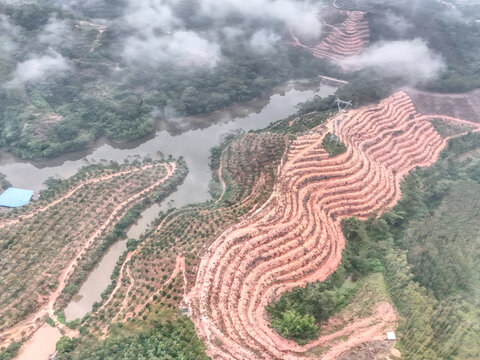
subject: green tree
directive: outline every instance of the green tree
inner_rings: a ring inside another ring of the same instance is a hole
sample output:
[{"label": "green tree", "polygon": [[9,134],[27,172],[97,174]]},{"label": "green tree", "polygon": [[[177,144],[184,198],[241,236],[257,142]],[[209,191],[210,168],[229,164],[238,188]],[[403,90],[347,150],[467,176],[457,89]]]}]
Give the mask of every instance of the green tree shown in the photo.
[{"label": "green tree", "polygon": [[58,342],[56,344],[56,349],[59,354],[62,355],[72,352],[75,348],[76,343],[75,339],[70,339],[70,338],[66,336],[62,336]]},{"label": "green tree", "polygon": [[305,340],[309,339],[314,338],[319,328],[315,324],[315,318],[312,316],[307,314],[303,315],[295,310],[289,310],[283,313],[281,318],[274,319],[273,323],[273,327],[284,337],[293,339],[297,340]]}]

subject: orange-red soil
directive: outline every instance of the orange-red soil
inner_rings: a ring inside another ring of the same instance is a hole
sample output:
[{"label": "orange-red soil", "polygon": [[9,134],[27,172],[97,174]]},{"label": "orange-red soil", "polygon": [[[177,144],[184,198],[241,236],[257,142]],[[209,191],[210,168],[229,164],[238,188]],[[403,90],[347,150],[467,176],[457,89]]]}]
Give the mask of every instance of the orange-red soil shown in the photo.
[{"label": "orange-red soil", "polygon": [[183,306],[184,295],[193,287],[202,253],[218,236],[230,226],[236,223],[249,212],[261,206],[269,197],[274,185],[274,171],[278,166],[287,144],[283,136],[270,133],[246,134],[231,142],[221,153],[218,174],[219,181],[223,189],[218,201],[188,206],[166,214],[157,224],[157,229],[146,236],[136,249],[128,254],[120,267],[114,289],[103,305],[92,314],[86,323],[89,332],[106,332],[113,321],[125,322],[137,318],[144,318],[163,309],[174,309]]},{"label": "orange-red soil", "polygon": [[[338,266],[345,243],[340,224],[341,218],[354,216],[365,219],[394,205],[400,197],[400,181],[412,169],[418,166],[429,166],[435,161],[448,140],[439,136],[430,122],[431,116],[418,116],[407,93],[399,92],[379,104],[341,114],[329,120],[326,126],[321,126],[298,138],[292,143],[279,168],[277,182],[270,198],[263,206],[226,231],[209,247],[201,261],[194,287],[187,298],[196,330],[206,343],[209,355],[215,359],[289,359],[308,358],[305,352],[318,345],[330,346],[321,358],[331,359],[361,343],[382,338],[386,327],[396,321],[396,313],[388,303],[380,303],[371,317],[357,320],[343,329],[304,346],[282,338],[270,328],[265,306],[285,292],[309,282],[325,280]],[[334,123],[341,141],[347,146],[347,151],[331,159],[321,145],[325,133],[332,130]]]},{"label": "orange-red soil", "polygon": [[303,44],[292,34],[294,41],[292,45],[307,48],[315,56],[319,58],[323,58],[337,61],[360,52],[368,42],[369,34],[368,22],[364,18],[364,13],[359,11],[346,11],[347,17],[345,21],[338,26],[334,26],[326,24],[332,31],[316,46],[310,47]]}]

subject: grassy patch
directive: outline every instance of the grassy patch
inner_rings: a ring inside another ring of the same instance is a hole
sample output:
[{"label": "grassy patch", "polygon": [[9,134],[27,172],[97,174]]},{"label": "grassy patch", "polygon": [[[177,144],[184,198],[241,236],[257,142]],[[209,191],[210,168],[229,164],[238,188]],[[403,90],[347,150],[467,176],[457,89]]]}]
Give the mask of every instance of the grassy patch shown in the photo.
[{"label": "grassy patch", "polygon": [[45,322],[49,325],[53,327],[55,327],[55,323],[53,319],[48,316],[47,316],[45,320]]},{"label": "grassy patch", "polygon": [[[384,278],[382,273],[373,273],[362,277],[352,284],[349,278],[343,286],[353,288],[354,292],[349,299],[349,303],[333,315],[338,321],[337,325],[322,328],[316,336],[321,336],[330,334],[342,329],[346,324],[350,323],[353,318],[364,318],[371,315],[374,305],[382,301],[391,302],[387,289]],[[312,349],[307,353],[313,356],[319,356],[329,349],[323,345]],[[340,337],[335,341],[347,340],[348,336]]]},{"label": "grassy patch", "polygon": [[437,132],[444,138],[452,136],[463,133],[469,131],[473,129],[473,127],[463,124],[454,124],[450,122],[437,118],[439,119],[432,119],[431,122]]}]

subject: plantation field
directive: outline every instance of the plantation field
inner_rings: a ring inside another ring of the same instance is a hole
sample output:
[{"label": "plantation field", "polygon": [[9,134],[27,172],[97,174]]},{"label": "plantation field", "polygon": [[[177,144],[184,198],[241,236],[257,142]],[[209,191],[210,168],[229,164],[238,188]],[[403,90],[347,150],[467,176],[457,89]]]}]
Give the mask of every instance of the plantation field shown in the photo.
[{"label": "plantation field", "polygon": [[[138,241],[129,240],[127,251],[117,264],[112,283],[102,296],[102,300],[79,324],[80,337],[65,355],[65,360],[87,354],[89,346],[106,351],[111,341],[118,341],[118,329],[147,323],[154,319],[159,324],[178,324],[187,315],[191,317],[200,340],[205,341],[207,355],[256,358],[257,354],[274,357],[286,351],[298,358],[307,358],[321,354],[326,359],[377,356],[398,356],[397,346],[407,357],[420,339],[406,336],[405,329],[418,323],[416,317],[427,318],[435,306],[426,306],[421,313],[412,313],[408,306],[417,302],[412,299],[402,306],[402,302],[410,296],[427,296],[419,285],[408,285],[413,293],[398,293],[405,288],[392,269],[391,262],[404,260],[395,242],[401,231],[400,220],[409,221],[407,214],[412,211],[413,181],[421,170],[407,176],[409,170],[418,166],[429,166],[439,158],[443,163],[448,153],[465,153],[475,150],[476,132],[463,135],[468,129],[478,129],[478,124],[437,114],[423,115],[416,113],[410,98],[404,93],[398,93],[379,104],[354,110],[323,123],[330,111],[328,104],[323,112],[306,112],[269,126],[268,131],[228,137],[222,145],[212,150],[213,180],[211,190],[216,200],[168,211],[156,220],[156,228],[143,235]],[[325,135],[334,129],[345,148],[338,154],[329,154],[326,149]],[[385,331],[395,329],[398,323],[397,332],[401,335],[399,343],[384,342]],[[88,334],[105,335],[107,340],[93,344]],[[299,321],[308,335],[294,332]],[[265,271],[277,261],[283,261],[270,268],[276,276],[266,276]],[[466,173],[478,174],[473,162]],[[443,185],[435,187],[436,194],[449,187]],[[439,135],[435,126],[441,126],[445,133]],[[309,194],[309,190],[320,191],[321,196]],[[273,341],[274,347],[268,345],[266,334]],[[299,190],[303,200],[294,199]],[[269,238],[279,244],[268,246]],[[118,349],[125,350],[129,340]],[[400,278],[410,281],[413,275]],[[399,202],[393,211],[387,209]],[[255,327],[248,323],[256,319]],[[317,214],[320,208],[326,215]],[[158,336],[151,333],[145,338]]]},{"label": "plantation field", "polygon": [[[192,316],[198,332],[206,341],[209,355],[224,358],[265,358],[281,358],[287,356],[303,358],[305,353],[324,342],[323,337],[301,345],[284,339],[274,332],[266,319],[265,306],[287,291],[310,282],[323,281],[338,268],[345,244],[342,232],[344,225],[341,219],[355,216],[364,220],[394,205],[401,197],[399,182],[412,168],[432,165],[448,142],[435,131],[430,121],[434,115],[421,115],[416,113],[410,98],[400,91],[376,105],[360,108],[332,118],[325,124],[312,129],[293,140],[286,155],[283,159],[272,196],[260,210],[251,214],[219,236],[202,259],[192,294]],[[364,341],[366,332],[372,340],[385,335],[374,319],[371,323],[356,327],[353,338],[343,339],[343,332],[330,339],[334,345],[322,356],[326,359],[331,359]],[[346,151],[332,158],[323,147],[324,137],[336,124],[340,141],[346,145]],[[298,316],[294,313],[284,313],[284,321],[297,321],[298,326],[311,330],[311,318]],[[392,319],[396,317],[395,312],[389,304],[378,306],[378,318]],[[479,128],[477,124],[435,115],[446,121],[464,123]],[[289,327],[276,323],[283,333],[291,333]],[[379,266],[378,261],[367,265],[372,268]],[[357,326],[356,321],[344,329]]]},{"label": "plantation field", "polygon": [[[387,299],[394,305],[398,315],[397,337],[399,341],[396,346],[404,359],[474,359],[480,356],[478,324],[480,320],[478,309],[479,300],[478,261],[480,242],[479,214],[480,196],[480,160],[478,153],[480,138],[478,133],[472,133],[452,139],[435,164],[429,168],[416,170],[406,177],[401,186],[402,195],[397,206],[377,219],[373,218],[363,221],[352,218],[343,223],[343,232],[346,237],[346,246],[340,267],[326,282],[297,289],[282,296],[281,300],[271,305],[269,312],[274,320],[290,309],[312,316],[329,311],[332,321],[352,308],[363,317],[369,313],[368,307],[362,307],[357,292],[355,298],[348,297],[350,305],[346,306],[342,297],[350,286],[349,278],[359,279],[354,283],[370,282],[371,277],[384,277],[386,286],[377,287],[385,290]],[[342,354],[339,359],[369,359],[383,354],[388,348],[380,341],[369,341]],[[328,323],[318,322],[321,335]],[[319,347],[318,353],[325,352]],[[393,354],[399,355],[394,348]]]},{"label": "plantation field", "polygon": [[125,165],[95,166],[84,168],[75,176],[63,181],[57,181],[41,194],[40,198],[27,206],[4,213],[0,219],[0,239],[2,256],[0,262],[1,276],[0,285],[2,290],[0,295],[1,311],[0,337],[2,345],[7,345],[13,341],[20,341],[42,324],[46,316],[55,319],[54,310],[60,296],[73,296],[79,287],[69,281],[76,276],[80,283],[98,258],[113,241],[125,235],[124,230],[134,219],[131,209],[146,204],[147,199],[161,198],[167,195],[185,175],[186,167],[182,161],[172,161],[166,162],[150,161]]},{"label": "plantation field", "polygon": [[81,329],[86,332],[106,331],[111,321],[124,322],[134,319],[146,319],[153,313],[159,316],[166,311],[188,307],[185,295],[192,289],[200,259],[207,245],[227,227],[235,223],[247,213],[259,207],[268,197],[272,189],[275,172],[286,145],[283,136],[268,133],[246,134],[237,139],[228,140],[223,146],[213,149],[212,166],[215,175],[212,190],[216,195],[217,200],[170,211],[156,220],[156,229],[146,234],[139,243],[130,242],[128,254],[121,258],[115,271],[115,281],[103,295],[104,301],[98,305],[92,315],[86,318]]}]

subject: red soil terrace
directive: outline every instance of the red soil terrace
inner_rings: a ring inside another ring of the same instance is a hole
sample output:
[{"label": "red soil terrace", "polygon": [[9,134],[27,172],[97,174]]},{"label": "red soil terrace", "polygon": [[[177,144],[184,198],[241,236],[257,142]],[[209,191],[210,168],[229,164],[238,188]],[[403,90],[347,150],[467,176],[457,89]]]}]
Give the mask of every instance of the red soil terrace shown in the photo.
[{"label": "red soil terrace", "polygon": [[[196,330],[206,343],[208,354],[214,359],[306,359],[308,350],[317,346],[330,346],[321,359],[331,359],[361,343],[381,339],[387,327],[396,321],[396,313],[387,303],[378,303],[375,315],[357,320],[336,333],[323,337],[304,346],[282,338],[270,328],[265,306],[287,291],[314,281],[322,281],[335,271],[340,261],[345,242],[340,223],[341,218],[355,216],[364,219],[395,205],[400,197],[400,181],[413,167],[433,165],[448,140],[438,135],[430,121],[433,116],[418,116],[407,93],[399,92],[375,106],[366,107],[336,116],[323,125],[298,138],[292,143],[279,168],[277,182],[270,198],[264,205],[241,222],[224,232],[207,250],[200,264],[195,286],[187,298]],[[347,151],[331,159],[321,145],[323,137],[335,124],[336,133],[347,147]],[[446,121],[457,121],[449,117]]]},{"label": "red soil terrace", "polygon": [[364,13],[359,11],[348,11],[346,20],[337,27],[329,24],[324,24],[325,27],[331,28],[331,32],[317,46],[310,47],[303,44],[292,34],[295,46],[303,47],[309,49],[313,55],[319,58],[324,58],[337,61],[349,56],[359,53],[368,42],[369,32],[368,22],[364,18]]}]

